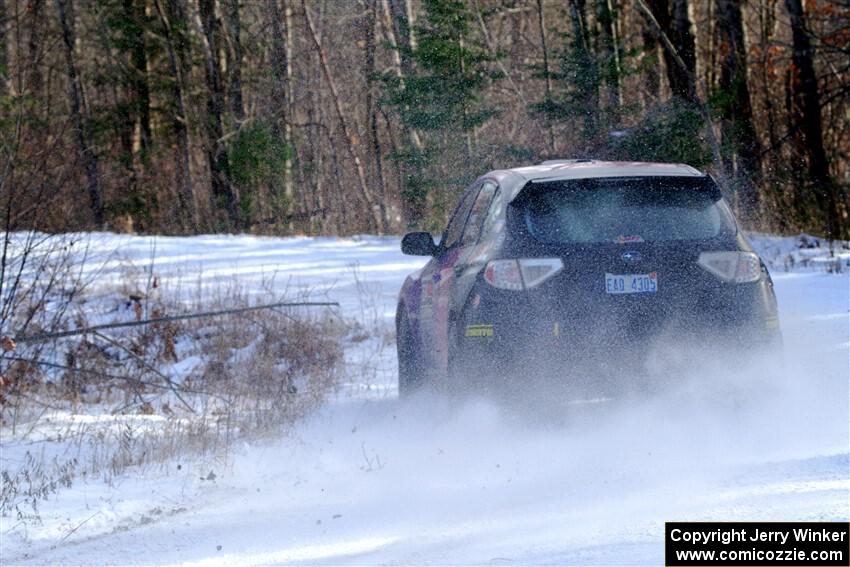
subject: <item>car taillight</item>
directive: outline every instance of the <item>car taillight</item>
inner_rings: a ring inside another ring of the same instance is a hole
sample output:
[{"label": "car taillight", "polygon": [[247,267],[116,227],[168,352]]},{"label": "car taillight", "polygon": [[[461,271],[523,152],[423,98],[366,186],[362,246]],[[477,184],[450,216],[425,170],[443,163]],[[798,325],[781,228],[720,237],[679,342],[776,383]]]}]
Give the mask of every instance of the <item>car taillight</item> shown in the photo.
[{"label": "car taillight", "polygon": [[488,262],[484,271],[484,279],[492,286],[498,288],[518,291],[523,289],[523,283],[518,264],[516,260],[496,260]]},{"label": "car taillight", "polygon": [[556,274],[563,268],[563,262],[558,258],[534,258],[530,259],[520,259],[494,260],[487,263],[484,272],[484,279],[495,288],[518,291],[535,287]]},{"label": "car taillight", "polygon": [[757,255],[749,252],[704,252],[700,254],[698,264],[703,268],[724,281],[738,283],[745,283],[757,281],[761,273],[761,265]]}]

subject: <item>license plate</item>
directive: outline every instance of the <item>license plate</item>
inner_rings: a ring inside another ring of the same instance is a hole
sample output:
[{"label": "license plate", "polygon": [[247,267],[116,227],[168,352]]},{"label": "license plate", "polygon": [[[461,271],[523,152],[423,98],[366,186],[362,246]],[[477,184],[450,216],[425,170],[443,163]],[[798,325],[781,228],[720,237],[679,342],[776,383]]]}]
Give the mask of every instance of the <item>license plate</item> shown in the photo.
[{"label": "license plate", "polygon": [[605,281],[606,293],[611,294],[653,293],[657,292],[658,285],[657,274],[655,271],[648,274],[624,274],[626,275],[605,274]]}]

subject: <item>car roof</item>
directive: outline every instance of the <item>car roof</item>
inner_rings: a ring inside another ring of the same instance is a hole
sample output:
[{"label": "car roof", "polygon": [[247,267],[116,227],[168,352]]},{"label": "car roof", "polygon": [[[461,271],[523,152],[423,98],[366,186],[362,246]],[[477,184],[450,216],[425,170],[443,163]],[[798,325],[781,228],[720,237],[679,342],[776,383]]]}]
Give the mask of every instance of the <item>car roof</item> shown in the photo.
[{"label": "car roof", "polygon": [[689,165],[669,163],[637,162],[585,160],[568,160],[549,160],[537,165],[514,168],[508,171],[515,173],[532,182],[563,180],[608,177],[678,176],[699,177],[706,175]]},{"label": "car roof", "polygon": [[688,165],[681,164],[645,162],[606,161],[583,159],[560,159],[545,161],[536,165],[491,171],[478,179],[493,179],[509,192],[508,201],[512,201],[527,184],[554,181],[595,178],[618,177],[677,177],[706,178],[705,174]]}]

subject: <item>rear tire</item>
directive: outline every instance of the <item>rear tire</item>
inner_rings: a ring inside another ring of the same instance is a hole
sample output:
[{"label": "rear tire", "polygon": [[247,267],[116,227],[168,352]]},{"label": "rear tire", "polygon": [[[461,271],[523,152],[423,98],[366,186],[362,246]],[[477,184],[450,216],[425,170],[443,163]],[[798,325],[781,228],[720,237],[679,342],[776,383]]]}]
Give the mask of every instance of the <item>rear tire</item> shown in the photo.
[{"label": "rear tire", "polygon": [[412,332],[406,312],[402,311],[397,327],[398,384],[399,398],[408,398],[413,394],[421,389],[424,383],[424,374],[420,355],[413,340]]},{"label": "rear tire", "polygon": [[476,350],[475,345],[469,344],[463,333],[465,319],[462,317],[453,324],[449,334],[450,340],[449,346],[448,363],[447,392],[451,398],[461,402],[474,398],[486,397],[492,394],[494,377],[492,372],[488,370],[490,366],[489,361]]},{"label": "rear tire", "polygon": [[446,392],[451,399],[457,401],[463,399],[469,392],[469,377],[468,372],[469,368],[461,351],[462,346],[456,332],[452,331],[449,334],[448,357],[447,365]]}]

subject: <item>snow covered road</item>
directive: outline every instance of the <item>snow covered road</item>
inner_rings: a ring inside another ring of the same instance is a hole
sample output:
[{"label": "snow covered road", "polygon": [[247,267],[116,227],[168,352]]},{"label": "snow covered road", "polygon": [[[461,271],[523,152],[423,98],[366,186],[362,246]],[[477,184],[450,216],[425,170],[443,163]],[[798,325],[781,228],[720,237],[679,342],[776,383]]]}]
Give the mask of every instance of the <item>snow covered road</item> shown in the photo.
[{"label": "snow covered road", "polygon": [[[774,273],[786,346],[787,383],[743,404],[716,399],[702,382],[660,398],[589,413],[567,425],[525,420],[481,401],[450,412],[437,399],[402,404],[393,396],[394,356],[391,349],[372,354],[374,372],[360,390],[352,387],[288,438],[239,448],[231,468],[212,462],[128,473],[108,487],[97,479],[77,483],[41,506],[44,525],[27,528],[26,540],[12,517],[1,519],[0,532],[3,564],[128,564],[191,565],[326,564],[661,564],[664,520],[848,520],[850,516],[850,326],[850,279],[813,270]],[[259,290],[272,279],[275,288],[305,286],[342,303],[343,312],[363,312],[362,294],[372,296],[374,314],[390,325],[397,291],[405,274],[422,265],[422,260],[400,255],[397,238],[281,239],[219,236],[156,240],[156,262],[167,278],[233,278],[241,286]],[[150,238],[105,237],[92,243],[92,252],[106,254],[120,239],[123,258],[102,266],[99,278],[117,277],[128,261],[143,262],[152,253]],[[768,378],[751,364],[742,373],[758,386]],[[702,374],[697,378],[722,381],[724,377]],[[214,469],[216,480],[200,480]]]}]

